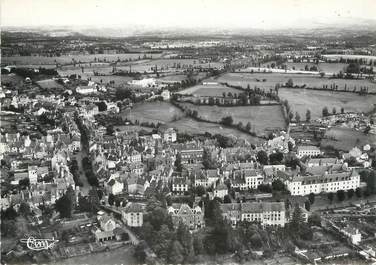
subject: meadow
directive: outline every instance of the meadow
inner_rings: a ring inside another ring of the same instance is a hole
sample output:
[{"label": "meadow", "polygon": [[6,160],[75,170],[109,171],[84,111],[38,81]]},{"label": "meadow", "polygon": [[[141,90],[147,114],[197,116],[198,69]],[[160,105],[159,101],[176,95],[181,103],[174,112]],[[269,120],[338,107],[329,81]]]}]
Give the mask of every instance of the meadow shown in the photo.
[{"label": "meadow", "polygon": [[235,129],[224,127],[218,124],[205,122],[200,122],[192,119],[188,117],[186,117],[176,121],[168,123],[167,125],[176,129],[180,132],[183,132],[191,134],[203,134],[207,132],[213,135],[220,134],[229,137],[235,137],[238,139],[246,139],[249,143],[258,144],[263,142],[262,138],[254,137],[248,134]]},{"label": "meadow", "polygon": [[258,87],[265,90],[274,89],[277,83],[281,84],[285,84],[289,79],[293,80],[294,85],[303,86],[305,83],[307,87],[321,89],[325,85],[329,86],[335,84],[333,85],[338,85],[338,89],[344,89],[346,84],[346,88],[352,90],[355,86],[358,91],[361,87],[366,86],[369,88],[369,92],[376,92],[376,84],[368,80],[331,79],[326,77],[322,78],[319,76],[296,74],[268,73],[228,73],[216,78],[212,78],[216,81],[244,87],[250,86],[251,88]]},{"label": "meadow", "polygon": [[247,106],[229,107],[209,106],[203,105],[199,106],[188,103],[182,103],[181,105],[193,110],[198,110],[198,116],[204,119],[216,122],[220,122],[223,117],[230,116],[233,118],[234,124],[241,122],[245,125],[249,122],[251,123],[252,131],[256,132],[259,135],[263,134],[267,129],[271,129],[278,128],[283,129],[285,126],[285,122],[282,113],[280,105],[260,106]]},{"label": "meadow", "polygon": [[133,121],[138,120],[141,124],[141,122],[166,123],[171,122],[180,118],[184,116],[184,113],[179,109],[167,102],[155,101],[157,102],[147,102],[134,105],[132,109],[123,111],[121,115],[129,120]]},{"label": "meadow", "polygon": [[363,132],[354,130],[349,128],[335,127],[328,130],[325,135],[327,137],[321,141],[321,146],[326,147],[331,146],[339,150],[347,151],[351,150],[354,146],[362,147],[366,144],[376,145],[376,135],[370,134],[364,134]]},{"label": "meadow", "polygon": [[217,85],[198,85],[191,87],[188,88],[178,92],[180,94],[185,95],[206,96],[218,96],[222,97],[223,93],[226,93],[226,96],[229,92],[233,94],[235,93],[238,94],[242,91],[236,89],[224,86],[224,85],[219,84]]},{"label": "meadow", "polygon": [[331,113],[334,106],[339,113],[343,106],[346,112],[367,112],[372,110],[374,105],[376,102],[376,95],[370,95],[362,96],[353,93],[325,91],[301,89],[297,89],[281,88],[279,91],[279,96],[281,100],[288,100],[294,114],[297,111],[304,120],[307,109],[310,109],[312,118],[322,117],[322,110],[326,105]]}]

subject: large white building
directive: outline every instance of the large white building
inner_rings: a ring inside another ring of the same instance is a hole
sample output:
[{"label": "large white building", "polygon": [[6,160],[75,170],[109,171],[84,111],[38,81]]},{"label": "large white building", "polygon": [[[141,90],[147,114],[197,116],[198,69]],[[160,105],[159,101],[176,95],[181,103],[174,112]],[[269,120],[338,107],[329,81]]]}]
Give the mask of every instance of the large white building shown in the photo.
[{"label": "large white building", "polygon": [[287,188],[293,196],[299,195],[303,196],[312,193],[317,194],[323,192],[325,193],[330,192],[336,192],[339,190],[345,190],[354,189],[354,190],[360,186],[360,177],[358,173],[354,170],[332,171],[329,167],[329,170],[322,173],[318,173],[302,175],[298,174],[284,181],[287,187]]},{"label": "large white building", "polygon": [[287,221],[286,218],[285,202],[248,202],[246,203],[241,203],[221,204],[222,215],[226,220],[230,221],[232,226],[235,227],[239,221],[253,222],[257,222],[264,226],[277,226],[284,227]]},{"label": "large white building", "polygon": [[321,152],[319,148],[315,146],[299,146],[297,149],[297,156],[298,158],[302,158],[303,156],[307,156],[311,157],[313,156],[317,156],[321,154]]},{"label": "large white building", "polygon": [[143,210],[141,204],[137,203],[128,203],[122,212],[122,219],[124,223],[131,227],[142,227],[143,223]]}]

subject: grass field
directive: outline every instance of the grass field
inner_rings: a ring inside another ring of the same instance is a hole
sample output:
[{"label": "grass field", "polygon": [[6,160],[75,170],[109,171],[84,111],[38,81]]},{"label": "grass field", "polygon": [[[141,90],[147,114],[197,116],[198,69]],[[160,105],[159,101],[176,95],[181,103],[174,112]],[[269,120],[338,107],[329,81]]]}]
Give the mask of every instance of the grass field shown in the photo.
[{"label": "grass field", "polygon": [[232,85],[237,85],[245,87],[249,84],[252,89],[256,86],[266,90],[273,89],[277,83],[284,84],[291,78],[293,81],[294,85],[298,85],[301,86],[305,84],[309,87],[314,88],[321,88],[325,85],[328,85],[329,88],[331,84],[338,85],[338,89],[344,89],[346,84],[347,89],[352,90],[355,86],[359,91],[360,87],[367,86],[370,92],[376,92],[376,83],[373,83],[368,80],[354,80],[336,79],[322,78],[317,76],[298,74],[264,73],[227,73],[214,80],[220,82],[226,82]]},{"label": "grass field", "polygon": [[13,85],[17,85],[21,83],[24,79],[20,76],[16,74],[12,73],[13,74],[2,74],[1,77],[1,82],[2,84],[11,83]]},{"label": "grass field", "polygon": [[240,93],[241,91],[231,88],[219,84],[217,85],[197,85],[186,89],[179,92],[177,93],[184,95],[190,95],[190,94],[198,96],[222,96],[223,92],[227,93],[226,94],[226,96],[229,92],[234,93]]},{"label": "grass field", "polygon": [[288,100],[294,114],[297,110],[303,119],[308,108],[310,109],[312,118],[322,117],[322,110],[326,105],[331,113],[334,106],[338,113],[343,106],[346,112],[367,112],[373,109],[373,106],[376,102],[376,95],[360,96],[356,94],[343,92],[335,92],[300,89],[291,89],[283,88],[279,90],[279,97],[283,100]]},{"label": "grass field", "polygon": [[208,106],[199,106],[188,103],[181,104],[191,109],[198,111],[198,116],[199,116],[206,120],[214,121],[219,122],[223,117],[228,116],[232,116],[235,124],[242,122],[245,126],[249,121],[251,124],[253,132],[254,131],[258,134],[264,133],[265,129],[270,128],[279,128],[283,129],[285,126],[285,122],[281,111],[281,107],[277,105],[267,106],[248,106],[230,107]]},{"label": "grass field", "polygon": [[38,85],[43,88],[46,89],[52,89],[56,88],[60,89],[64,89],[64,87],[60,84],[58,83],[54,80],[50,79],[46,79],[46,80],[37,81]]},{"label": "grass field", "polygon": [[345,151],[349,151],[351,149],[356,146],[362,147],[366,144],[376,145],[376,135],[370,134],[364,134],[363,132],[354,130],[349,128],[343,128],[335,127],[328,130],[325,135],[328,138],[322,140],[321,145],[323,147],[327,146],[331,146],[337,149]]},{"label": "grass field", "polygon": [[132,121],[138,120],[140,122],[167,123],[179,118],[183,117],[184,115],[182,111],[171,104],[166,102],[162,102],[156,101],[158,102],[149,102],[140,104],[136,104],[131,110],[127,110],[122,112],[122,116]]},{"label": "grass field", "polygon": [[[94,62],[94,58],[97,58],[98,60],[102,60],[106,59],[107,62],[112,61],[117,61],[118,59],[123,60],[131,58],[133,59],[137,59],[144,56],[144,53],[126,53],[124,54],[103,54],[81,55],[65,55],[58,57],[34,56],[22,56],[2,57],[2,64],[19,65],[55,65],[56,62],[60,64],[65,64],[72,63],[72,59],[83,62]],[[149,57],[151,56],[153,59],[161,57],[161,54],[145,54]]]},{"label": "grass field", "polygon": [[256,144],[264,142],[262,139],[258,138],[234,129],[222,127],[221,125],[217,124],[210,123],[204,122],[199,122],[187,117],[178,120],[173,122],[168,123],[168,126],[172,127],[176,129],[180,132],[183,132],[193,134],[202,134],[206,132],[213,134],[219,134],[230,137],[235,137],[239,139],[244,139],[251,143]]}]

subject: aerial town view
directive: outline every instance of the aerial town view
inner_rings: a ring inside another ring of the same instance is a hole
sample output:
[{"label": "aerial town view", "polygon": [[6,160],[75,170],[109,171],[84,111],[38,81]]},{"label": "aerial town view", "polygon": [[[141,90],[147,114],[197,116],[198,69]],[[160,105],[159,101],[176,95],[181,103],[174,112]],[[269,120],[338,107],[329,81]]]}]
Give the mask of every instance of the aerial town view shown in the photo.
[{"label": "aerial town view", "polygon": [[376,0],[238,0],[198,0],[184,1],[162,0],[1,0],[1,77],[0,96],[1,264],[87,264],[91,265],[140,264],[245,264],[249,265],[342,264],[376,264]]}]

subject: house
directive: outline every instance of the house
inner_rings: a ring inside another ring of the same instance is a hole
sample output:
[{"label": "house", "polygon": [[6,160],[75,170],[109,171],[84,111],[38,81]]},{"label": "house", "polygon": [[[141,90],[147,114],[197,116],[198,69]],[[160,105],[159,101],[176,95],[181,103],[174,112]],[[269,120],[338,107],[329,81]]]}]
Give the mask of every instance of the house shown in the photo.
[{"label": "house", "polygon": [[235,228],[239,221],[254,222],[260,223],[263,226],[277,226],[284,227],[286,223],[286,213],[285,206],[284,202],[248,202],[246,203],[239,203],[221,204],[220,206],[222,213],[223,218],[230,221],[232,226]]},{"label": "house", "polygon": [[143,210],[141,204],[137,203],[131,203],[133,202],[129,203],[126,206],[122,211],[122,221],[127,225],[131,227],[142,227],[143,223]]},{"label": "house", "polygon": [[173,193],[182,195],[186,192],[188,191],[188,182],[187,178],[183,177],[174,177],[172,181],[172,191]]},{"label": "house", "polygon": [[145,180],[135,175],[133,175],[127,180],[128,192],[128,193],[133,194],[143,194],[145,190],[145,185],[144,187],[145,181]]},{"label": "house", "polygon": [[111,217],[101,211],[99,212],[98,213],[97,219],[99,226],[99,228],[98,228],[94,231],[93,232],[97,242],[100,242],[114,239],[115,237],[114,231],[117,226],[118,228],[118,226],[112,217]]},{"label": "house", "polygon": [[186,225],[190,230],[194,230],[202,228],[205,226],[204,215],[204,211],[198,206],[194,206],[196,207],[192,208],[187,204],[182,203],[184,204],[173,203],[167,210],[169,215],[171,215],[173,223],[175,227],[178,227],[179,223],[182,223]]},{"label": "house", "polygon": [[30,166],[29,164],[28,169],[28,177],[31,185],[32,184],[36,184],[38,179],[38,173],[37,175],[38,166]]},{"label": "house", "polygon": [[108,193],[112,193],[114,195],[121,194],[124,188],[124,183],[112,178],[107,182],[106,186]]},{"label": "house", "polygon": [[197,163],[202,162],[203,154],[203,148],[187,148],[180,151],[182,164],[193,164]]},{"label": "house", "polygon": [[170,100],[171,96],[171,94],[169,90],[163,90],[161,94],[161,95],[164,101],[165,100]]},{"label": "house", "polygon": [[176,142],[177,138],[176,131],[172,128],[168,128],[163,134],[163,140],[166,142]]},{"label": "house", "polygon": [[298,146],[297,151],[297,156],[298,158],[302,158],[303,156],[307,156],[311,157],[313,156],[317,156],[321,154],[321,152],[319,148],[315,146]]},{"label": "house", "polygon": [[225,184],[221,183],[214,189],[214,197],[217,197],[223,199],[227,194],[228,196],[228,188]]},{"label": "house", "polygon": [[324,166],[330,166],[336,164],[338,164],[340,161],[336,158],[309,158],[307,162],[306,163],[307,167]]},{"label": "house", "polygon": [[76,88],[76,92],[80,94],[85,95],[93,93],[96,93],[97,91],[96,87],[90,86],[79,86]]}]

